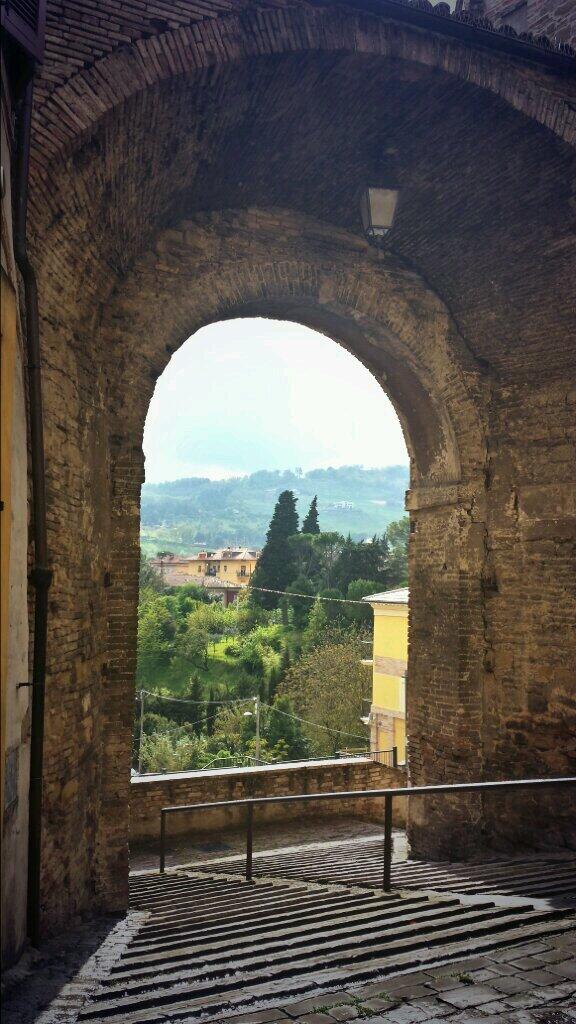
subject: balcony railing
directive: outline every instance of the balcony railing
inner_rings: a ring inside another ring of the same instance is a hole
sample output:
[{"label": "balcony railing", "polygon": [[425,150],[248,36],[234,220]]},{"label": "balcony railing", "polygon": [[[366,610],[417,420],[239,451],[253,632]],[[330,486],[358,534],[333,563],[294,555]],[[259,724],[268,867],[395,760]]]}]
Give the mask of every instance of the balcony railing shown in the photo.
[{"label": "balcony railing", "polygon": [[304,794],[289,796],[265,797],[192,804],[162,808],[160,820],[160,874],[165,872],[166,846],[166,826],[169,815],[218,808],[246,806],[246,851],[245,874],[247,882],[253,879],[253,823],[255,806],[325,800],[350,800],[376,798],[384,799],[383,879],[382,887],[385,892],[391,891],[391,873],[393,846],[392,835],[392,821],[393,799],[401,797],[435,797],[448,794],[453,796],[463,793],[478,793],[511,791],[520,789],[535,790],[546,787],[561,788],[576,784],[576,776],[550,779],[510,780],[491,782],[439,785],[322,793]]}]

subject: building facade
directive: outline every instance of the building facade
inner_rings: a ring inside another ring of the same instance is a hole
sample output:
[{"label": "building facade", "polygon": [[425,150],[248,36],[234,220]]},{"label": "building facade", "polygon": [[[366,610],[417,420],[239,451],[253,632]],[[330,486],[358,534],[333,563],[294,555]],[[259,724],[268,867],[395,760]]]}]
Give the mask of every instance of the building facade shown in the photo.
[{"label": "building facade", "polygon": [[209,587],[216,594],[218,584],[230,594],[234,591],[238,592],[242,587],[247,585],[255,569],[260,553],[258,549],[240,548],[225,548],[212,551],[202,551],[192,556],[183,556],[167,554],[151,559],[150,563],[169,586],[178,586],[190,583]]},{"label": "building facade", "polygon": [[407,587],[394,590],[369,595],[362,599],[373,608],[373,655],[371,660],[373,676],[372,702],[370,710],[370,739],[371,751],[378,757],[385,757],[380,753],[396,747],[399,763],[406,761],[406,677],[408,665],[408,608],[409,592]]}]

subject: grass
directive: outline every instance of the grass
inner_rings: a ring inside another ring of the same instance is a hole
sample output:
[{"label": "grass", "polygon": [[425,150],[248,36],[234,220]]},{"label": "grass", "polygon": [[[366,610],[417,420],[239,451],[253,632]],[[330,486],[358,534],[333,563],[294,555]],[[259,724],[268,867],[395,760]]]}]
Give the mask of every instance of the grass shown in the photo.
[{"label": "grass", "polygon": [[[212,687],[220,697],[235,695],[238,672],[238,658],[226,653],[226,648],[237,638],[224,638],[215,644],[209,646],[207,664],[192,664],[184,659],[173,658],[170,664],[156,668],[153,672],[141,674],[137,684],[138,688],[155,690],[166,689],[177,697],[186,691],[191,675],[197,674],[203,684],[206,699]],[[283,640],[290,652],[291,657],[294,662],[294,649],[301,644],[301,634],[293,629],[286,629],[283,633]],[[271,651],[264,655],[264,660],[267,671],[279,664],[281,654]]]}]

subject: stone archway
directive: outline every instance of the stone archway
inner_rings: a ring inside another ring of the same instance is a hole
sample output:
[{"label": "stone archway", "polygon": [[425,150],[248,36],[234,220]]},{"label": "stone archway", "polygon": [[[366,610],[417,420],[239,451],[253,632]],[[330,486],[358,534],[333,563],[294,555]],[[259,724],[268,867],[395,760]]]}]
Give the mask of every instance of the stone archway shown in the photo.
[{"label": "stone archway", "polygon": [[[108,383],[108,406],[116,411],[110,434],[110,559],[114,569],[108,594],[110,653],[107,687],[112,715],[104,707],[103,749],[115,755],[103,757],[103,803],[128,806],[139,554],[139,496],[143,479],[142,432],[154,385],[173,352],[192,332],[213,321],[255,315],[295,320],[321,331],[347,348],[373,372],[394,403],[406,431],[411,460],[412,541],[411,546],[412,597],[408,711],[413,782],[478,780],[483,772],[481,674],[483,649],[481,584],[485,559],[483,506],[485,449],[482,419],[474,393],[483,389],[482,376],[461,343],[445,308],[416,275],[359,240],[314,221],[279,211],[252,210],[200,217],[160,236],[153,251],[141,260],[112,299],[101,324],[102,344],[115,355]],[[434,855],[449,848],[466,856],[479,834],[469,827],[478,819],[478,810],[462,801],[460,808],[413,816],[412,837],[418,851]],[[100,847],[107,855],[99,867],[99,882],[107,905],[123,905],[127,875],[127,823],[99,821]],[[431,698],[441,688],[442,702]]]},{"label": "stone archway", "polygon": [[[249,0],[240,20],[225,15],[171,33],[147,24],[148,37],[87,60],[77,74],[49,66],[37,115],[30,219],[41,301],[50,540],[53,560],[47,701],[44,870],[45,920],[54,929],[88,906],[123,906],[126,876],[127,734],[130,728],[137,583],[134,568],[142,471],[141,430],[151,388],[173,348],[210,319],[252,314],[293,316],[338,339],[380,376],[404,422],[413,456],[412,559],[422,568],[420,593],[414,587],[411,670],[422,682],[420,708],[438,704],[436,733],[411,708],[413,733],[422,737],[411,761],[419,779],[433,781],[448,770],[440,751],[450,750],[449,778],[460,779],[465,770],[494,777],[568,771],[561,740],[566,733],[572,676],[566,640],[573,572],[573,501],[568,489],[574,428],[573,352],[566,343],[573,320],[569,175],[574,156],[569,146],[572,86],[535,65],[374,17],[307,6],[256,11]],[[361,236],[357,191],[395,163],[404,195],[385,260],[368,249]],[[440,684],[457,679],[458,718],[444,715]],[[512,806],[506,826],[518,829],[520,816]],[[431,666],[425,653],[431,643],[439,657]],[[426,835],[441,850],[439,832]]]}]

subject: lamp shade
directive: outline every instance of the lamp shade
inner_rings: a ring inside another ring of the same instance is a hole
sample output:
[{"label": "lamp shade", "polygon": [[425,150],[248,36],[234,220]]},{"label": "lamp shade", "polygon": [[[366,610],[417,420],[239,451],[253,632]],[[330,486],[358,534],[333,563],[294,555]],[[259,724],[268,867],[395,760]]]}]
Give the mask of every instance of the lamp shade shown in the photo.
[{"label": "lamp shade", "polygon": [[393,223],[397,205],[399,193],[398,189],[388,188],[367,187],[362,194],[360,202],[360,209],[364,231],[369,238],[376,238],[385,236],[390,230]]}]

